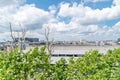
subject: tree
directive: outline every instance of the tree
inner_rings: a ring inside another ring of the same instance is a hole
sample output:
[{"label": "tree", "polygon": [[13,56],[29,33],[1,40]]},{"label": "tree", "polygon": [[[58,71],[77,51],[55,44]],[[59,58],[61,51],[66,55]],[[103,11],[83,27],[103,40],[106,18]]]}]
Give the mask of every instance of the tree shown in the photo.
[{"label": "tree", "polygon": [[67,78],[67,68],[66,63],[67,63],[65,59],[63,58],[62,58],[52,66],[51,71],[51,80],[66,80]]},{"label": "tree", "polygon": [[54,39],[50,40],[52,41],[49,40],[50,32],[50,28],[47,26],[45,29],[45,33],[46,45],[47,52],[48,52],[50,56],[49,55],[49,60],[51,63],[51,56],[54,49],[53,42],[54,44]]},{"label": "tree", "polygon": [[19,54],[18,49],[16,49],[12,52],[7,52],[6,54],[2,52],[0,52],[0,79],[3,80],[120,80],[120,48],[112,50],[108,50],[107,54],[99,53],[99,51],[95,50],[88,51],[83,57],[80,57],[76,59],[74,57],[70,58],[68,62],[63,58],[62,58],[53,65],[50,64],[49,58],[49,54],[45,51],[46,47],[42,47],[39,51],[39,48],[37,47],[32,50],[29,50],[29,51],[25,53],[21,52],[21,54]]},{"label": "tree", "polygon": [[22,47],[23,49],[22,44],[23,44],[26,33],[26,30],[22,28],[20,23],[19,26],[20,27],[21,27],[21,32],[22,33],[20,37],[19,35],[19,31],[18,34],[18,36],[16,37],[15,36],[13,32],[12,25],[13,24],[9,23],[10,27],[10,31],[12,40],[11,44],[10,48],[11,46],[11,51],[13,51],[14,50],[16,45],[15,46],[15,42],[16,38],[19,38],[18,39],[18,45],[20,48],[20,52],[22,52]]},{"label": "tree", "polygon": [[22,80],[37,79],[39,80],[41,78],[43,80],[47,80],[45,79],[49,78],[49,74],[48,74],[50,69],[49,56],[45,51],[45,47],[42,47],[40,51],[37,47],[35,48],[33,49],[35,50],[31,50],[25,53],[19,54],[18,50],[17,49],[13,52],[7,53],[7,55],[2,52],[0,54],[0,79],[3,80]]}]

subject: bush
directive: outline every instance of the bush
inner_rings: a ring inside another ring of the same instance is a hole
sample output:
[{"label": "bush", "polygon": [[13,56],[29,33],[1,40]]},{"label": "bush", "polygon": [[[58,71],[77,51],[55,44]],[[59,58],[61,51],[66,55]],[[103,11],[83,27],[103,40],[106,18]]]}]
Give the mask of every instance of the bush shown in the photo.
[{"label": "bush", "polygon": [[73,57],[69,59],[69,62],[66,62],[66,60],[62,58],[57,62],[53,65],[50,65],[49,56],[45,51],[46,47],[43,47],[39,50],[37,47],[32,50],[27,51],[29,52],[23,53],[19,53],[17,49],[13,52],[9,52],[5,53],[4,52],[0,52],[0,80],[35,80],[33,79],[40,80],[120,80],[120,49],[108,50],[109,51],[105,54],[99,53],[99,51],[95,50],[87,52],[83,57],[78,57],[80,58],[74,59]]}]

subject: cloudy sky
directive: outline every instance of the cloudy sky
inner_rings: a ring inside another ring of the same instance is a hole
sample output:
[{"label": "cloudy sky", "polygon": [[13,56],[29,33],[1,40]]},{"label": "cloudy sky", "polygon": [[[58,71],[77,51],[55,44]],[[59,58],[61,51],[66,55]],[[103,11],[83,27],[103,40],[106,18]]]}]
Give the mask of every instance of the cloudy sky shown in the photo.
[{"label": "cloudy sky", "polygon": [[21,35],[21,29],[25,29],[27,31],[26,36],[27,37],[37,37],[41,39],[39,40],[44,40],[44,31],[45,27],[49,26],[51,31],[50,32],[50,38],[54,38],[55,40],[76,41],[81,39],[94,40],[115,40],[120,37],[120,0],[0,0],[0,41],[9,40],[11,39],[10,34],[9,23],[13,24],[12,25],[12,28],[14,32],[14,36],[16,36],[16,37]]}]

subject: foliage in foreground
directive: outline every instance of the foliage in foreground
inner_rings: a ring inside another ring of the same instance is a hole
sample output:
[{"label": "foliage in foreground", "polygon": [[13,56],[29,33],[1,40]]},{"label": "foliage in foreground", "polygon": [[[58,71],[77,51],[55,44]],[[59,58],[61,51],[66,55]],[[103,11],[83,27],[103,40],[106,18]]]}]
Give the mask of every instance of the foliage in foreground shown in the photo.
[{"label": "foliage in foreground", "polygon": [[19,53],[17,49],[13,52],[8,52],[6,53],[0,52],[0,80],[120,80],[120,49],[109,50],[106,54],[101,54],[96,50],[90,51],[86,53],[83,57],[80,57],[76,59],[72,57],[73,58],[70,58],[68,62],[64,59],[63,58],[57,62],[53,65],[50,65],[49,59],[49,55],[45,52],[45,47],[41,48],[40,51],[37,47],[33,50],[31,50],[25,53]]}]

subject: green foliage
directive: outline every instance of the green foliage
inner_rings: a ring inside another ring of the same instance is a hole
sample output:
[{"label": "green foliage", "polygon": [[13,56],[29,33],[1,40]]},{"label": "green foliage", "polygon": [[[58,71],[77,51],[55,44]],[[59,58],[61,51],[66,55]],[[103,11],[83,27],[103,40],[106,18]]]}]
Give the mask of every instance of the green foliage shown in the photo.
[{"label": "green foliage", "polygon": [[67,69],[66,64],[66,60],[63,58],[62,58],[57,62],[56,63],[56,64],[52,66],[51,70],[52,70],[51,76],[52,74],[51,79],[54,80],[66,80],[67,76],[67,71],[66,73]]},{"label": "green foliage", "polygon": [[83,57],[76,58],[72,57],[67,61],[63,58],[62,58],[57,62],[53,65],[51,65],[49,60],[49,55],[45,52],[46,47],[43,47],[39,50],[37,47],[32,50],[27,51],[29,52],[23,53],[25,52],[19,53],[17,48],[14,52],[10,52],[4,53],[5,52],[0,52],[0,80],[120,80],[120,49],[108,50],[108,52],[106,54],[100,53],[96,50],[92,50],[88,52],[87,51]]},{"label": "green foliage", "polygon": [[[36,79],[37,77],[41,78],[40,77],[44,78],[48,77],[48,74],[47,73],[49,69],[50,64],[48,58],[49,58],[49,54],[48,56],[45,51],[45,47],[41,48],[41,50],[38,50],[37,46],[34,50],[31,50],[26,53],[19,53],[18,50],[13,51],[15,52],[9,53],[2,53],[1,51],[0,56],[0,78],[3,80],[23,80]],[[42,76],[40,75],[41,73],[42,75]]]}]

